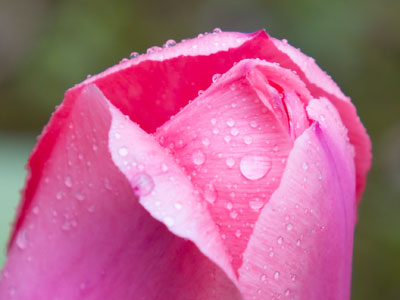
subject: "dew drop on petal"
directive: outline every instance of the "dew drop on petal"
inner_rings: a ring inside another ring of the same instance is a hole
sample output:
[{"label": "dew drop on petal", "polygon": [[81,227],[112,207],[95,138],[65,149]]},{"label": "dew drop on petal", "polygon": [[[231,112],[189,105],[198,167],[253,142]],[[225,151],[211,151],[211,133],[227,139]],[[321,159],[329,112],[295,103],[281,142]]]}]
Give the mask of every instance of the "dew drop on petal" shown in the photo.
[{"label": "dew drop on petal", "polygon": [[75,194],[75,198],[80,201],[83,201],[85,198],[84,194],[78,192],[78,193]]},{"label": "dew drop on petal", "polygon": [[176,41],[172,39],[168,39],[170,40],[167,40],[163,46],[165,48],[167,48],[172,47],[176,45]]},{"label": "dew drop on petal", "polygon": [[231,168],[235,165],[235,161],[232,157],[228,157],[226,160],[226,165],[230,168]]},{"label": "dew drop on petal", "polygon": [[271,162],[269,158],[270,157],[265,156],[251,155],[247,155],[243,157],[242,158],[240,162],[240,170],[243,176],[250,180],[258,180],[265,176],[269,171],[271,167]]},{"label": "dew drop on petal", "polygon": [[241,234],[242,234],[240,229],[237,229],[235,233],[235,236],[238,238],[240,238]]},{"label": "dew drop on petal", "polygon": [[64,181],[64,183],[67,187],[71,188],[72,186],[72,180],[70,176],[67,176]]},{"label": "dew drop on petal", "polygon": [[229,118],[226,122],[227,126],[232,127],[235,125],[235,121],[231,118]]},{"label": "dew drop on petal", "polygon": [[305,169],[305,172],[308,168],[308,164],[305,162],[303,162],[302,167],[304,171]]},{"label": "dew drop on petal", "polygon": [[252,138],[249,136],[245,136],[243,140],[244,140],[244,142],[246,145],[250,145],[252,142]]},{"label": "dew drop on petal", "polygon": [[235,210],[234,210],[230,213],[230,217],[233,219],[236,219],[238,215],[238,212]]},{"label": "dew drop on petal", "polygon": [[27,245],[27,241],[26,234],[25,230],[20,230],[17,235],[16,240],[16,244],[18,248],[22,250],[26,249]]},{"label": "dew drop on petal", "polygon": [[192,157],[192,162],[196,165],[201,165],[205,162],[205,158],[206,158],[204,153],[201,150],[197,150],[193,152]]},{"label": "dew drop on petal", "polygon": [[249,123],[250,127],[255,128],[258,126],[257,122],[254,120]]},{"label": "dew drop on petal", "polygon": [[118,152],[120,156],[126,156],[128,153],[128,149],[126,147],[123,147],[119,148]]},{"label": "dew drop on petal", "polygon": [[140,196],[145,196],[149,194],[153,191],[155,185],[153,180],[152,177],[147,174],[147,173],[142,172],[135,175],[132,180],[132,185],[135,195]]},{"label": "dew drop on petal", "polygon": [[208,183],[210,184],[206,184],[203,192],[204,198],[206,201],[212,204],[216,201],[217,197],[217,192],[215,188],[212,183]]},{"label": "dew drop on petal", "polygon": [[202,144],[205,146],[209,146],[210,144],[210,140],[206,137],[202,139]]},{"label": "dew drop on petal", "polygon": [[233,128],[230,130],[230,134],[233,136],[237,136],[239,134],[239,130],[237,128]]},{"label": "dew drop on petal", "polygon": [[181,210],[183,206],[182,205],[181,203],[177,202],[174,204],[175,209],[180,210]]},{"label": "dew drop on petal", "polygon": [[280,274],[277,270],[274,274],[274,279],[277,280],[279,279]]},{"label": "dew drop on petal", "polygon": [[39,213],[39,207],[38,206],[34,206],[32,210],[33,214],[38,215]]},{"label": "dew drop on petal", "polygon": [[213,29],[213,33],[215,34],[220,33],[223,31],[219,28],[217,27]]},{"label": "dew drop on petal", "polygon": [[221,74],[217,73],[213,75],[212,78],[212,82],[215,83],[221,76]]},{"label": "dew drop on petal", "polygon": [[257,212],[261,209],[264,203],[259,198],[255,198],[249,201],[249,205],[251,209]]}]

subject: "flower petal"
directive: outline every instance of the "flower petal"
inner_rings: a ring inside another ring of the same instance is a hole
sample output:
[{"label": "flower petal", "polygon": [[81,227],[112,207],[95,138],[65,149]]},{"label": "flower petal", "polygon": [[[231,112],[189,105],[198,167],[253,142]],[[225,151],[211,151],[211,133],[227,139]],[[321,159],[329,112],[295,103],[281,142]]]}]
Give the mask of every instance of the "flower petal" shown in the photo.
[{"label": "flower petal", "polygon": [[[222,76],[208,89],[169,121],[159,128],[156,135],[162,145],[168,148],[177,161],[184,169],[208,206],[211,215],[220,229],[221,235],[232,258],[233,269],[237,270],[242,262],[241,255],[245,248],[261,209],[278,186],[286,163],[286,159],[293,145],[293,139],[309,126],[301,97],[311,97],[303,84],[293,73],[276,65],[261,60],[243,60]],[[298,127],[292,125],[292,116]],[[296,117],[291,115],[296,111]]]},{"label": "flower petal", "polygon": [[265,54],[273,61],[279,62],[283,67],[288,68],[296,72],[304,82],[314,98],[325,97],[333,104],[339,113],[343,123],[349,131],[348,134],[350,141],[355,148],[355,162],[357,178],[356,184],[357,198],[359,202],[366,182],[367,174],[371,166],[371,142],[364,127],[361,122],[358,116],[355,108],[348,97],[344,95],[339,88],[327,74],[320,69],[313,59],[307,56],[297,49],[288,44],[286,41],[281,41],[270,37],[269,43],[273,42],[264,48]]},{"label": "flower petal", "polygon": [[[62,105],[51,124],[59,126],[57,135],[40,143],[51,142],[51,154],[38,160],[37,156],[31,171],[33,175],[39,177],[36,189],[27,203],[8,253],[8,257],[0,284],[0,299],[161,299],[242,299],[236,287],[223,271],[200,251],[192,241],[178,237],[150,215],[142,206],[133,192],[131,184],[115,165],[110,154],[109,145],[109,130],[116,118],[122,118],[96,87],[88,85],[73,102],[69,99]],[[218,242],[213,237],[213,232],[206,231],[212,242],[205,250],[210,252]],[[145,137],[138,134],[133,142],[142,145],[146,144]],[[168,198],[168,194],[160,196],[160,200]],[[171,172],[177,169],[171,166]],[[208,224],[202,223],[207,229]]]},{"label": "flower petal", "polygon": [[352,250],[355,219],[355,184],[353,150],[347,139],[346,131],[336,110],[327,99],[311,101],[307,110],[315,123],[297,139],[291,152],[279,187],[272,196],[269,202],[262,210],[243,257],[244,264],[239,271],[239,282],[246,299],[264,299],[285,296],[294,299],[349,299],[350,289]]},{"label": "flower petal", "polygon": [[232,32],[222,32],[210,34],[184,41],[172,47],[157,50],[130,60],[125,59],[119,64],[101,73],[86,80],[69,91],[73,95],[79,92],[85,85],[95,83],[109,101],[117,107],[123,113],[127,115],[147,132],[152,132],[187,104],[189,100],[195,98],[199,90],[205,90],[211,83],[213,74],[218,73],[224,73],[236,62],[248,57],[257,55],[258,51],[251,41],[256,38],[258,34],[247,34]]}]

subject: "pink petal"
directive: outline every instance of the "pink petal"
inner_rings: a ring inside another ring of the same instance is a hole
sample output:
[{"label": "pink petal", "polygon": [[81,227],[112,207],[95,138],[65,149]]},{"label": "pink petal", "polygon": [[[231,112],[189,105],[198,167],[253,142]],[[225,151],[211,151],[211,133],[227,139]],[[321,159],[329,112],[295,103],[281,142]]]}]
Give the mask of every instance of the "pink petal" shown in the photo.
[{"label": "pink petal", "polygon": [[357,198],[359,202],[366,182],[367,174],[370,168],[372,155],[371,152],[371,142],[358,116],[355,108],[348,97],[345,96],[339,88],[327,74],[321,70],[312,58],[306,56],[299,50],[290,45],[285,41],[281,41],[270,37],[269,44],[264,47],[264,55],[268,57],[273,61],[279,62],[282,66],[297,72],[315,98],[324,97],[334,104],[339,113],[343,123],[349,131],[348,134],[350,141],[355,148],[355,162],[357,178],[356,183]]},{"label": "pink petal", "polygon": [[242,263],[241,255],[246,247],[261,208],[268,201],[270,196],[279,185],[280,179],[286,163],[286,159],[292,147],[294,138],[302,133],[309,125],[301,97],[308,98],[310,95],[298,77],[288,70],[264,61],[256,60],[243,60],[220,78],[208,89],[158,130],[156,136],[162,145],[168,148],[188,175],[208,206],[211,216],[219,228],[227,250],[232,257],[233,268],[237,270]]},{"label": "pink petal", "polygon": [[277,299],[281,297],[287,297],[291,299],[350,299],[351,264],[354,226],[355,222],[355,184],[353,150],[347,140],[346,131],[336,110],[328,100],[311,100],[307,110],[315,123],[297,139],[291,152],[279,187],[272,196],[268,204],[263,208],[243,257],[244,264],[239,271],[239,281],[246,299]]},{"label": "pink petal", "polygon": [[[52,126],[61,125],[56,136],[50,134],[40,143],[40,147],[52,147],[49,157],[36,158],[31,170],[35,177],[40,175],[35,192],[29,200],[19,224],[19,229],[10,245],[8,257],[0,284],[0,299],[161,299],[241,299],[236,287],[220,268],[202,254],[192,241],[178,237],[150,215],[139,202],[133,192],[131,184],[114,164],[109,151],[109,135],[111,126],[121,123],[121,115],[104,97],[96,87],[88,86],[74,101],[67,99],[52,120]],[[220,264],[224,262],[223,255],[212,251],[219,242],[205,217],[197,216],[197,220],[207,231],[193,238],[210,237],[212,244],[202,248],[204,252],[212,253],[221,259]],[[132,150],[140,157],[144,145],[149,145],[148,138],[136,126],[132,126],[134,139],[129,141],[141,146]],[[178,168],[171,163],[169,174],[179,176]],[[177,187],[165,182],[163,188],[168,188],[173,196]],[[162,178],[151,173],[158,189],[158,184],[162,184]],[[165,154],[155,147],[152,152],[156,156]],[[185,237],[190,238],[196,228],[192,226]],[[188,186],[182,180],[180,188],[188,190]],[[170,199],[166,193],[159,200]]]},{"label": "pink petal", "polygon": [[234,63],[250,56],[255,57],[259,51],[253,46],[253,41],[258,34],[247,34],[232,32],[224,32],[205,35],[197,38],[184,41],[172,47],[157,50],[149,54],[143,55],[131,60],[127,59],[122,60],[120,64],[113,67],[98,75],[92,77],[73,88],[70,93],[74,94],[79,93],[80,89],[88,84],[95,83],[111,103],[137,123],[148,132],[152,132],[187,104],[189,100],[195,98],[200,90],[206,89],[212,83],[212,76],[216,73],[225,73]]}]

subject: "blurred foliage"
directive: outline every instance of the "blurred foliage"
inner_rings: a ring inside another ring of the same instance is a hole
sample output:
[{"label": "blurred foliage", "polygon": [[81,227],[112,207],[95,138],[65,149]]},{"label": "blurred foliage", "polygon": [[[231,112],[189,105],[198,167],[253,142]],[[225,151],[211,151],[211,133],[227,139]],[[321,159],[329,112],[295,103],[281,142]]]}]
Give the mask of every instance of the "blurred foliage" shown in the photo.
[{"label": "blurred foliage", "polygon": [[[5,245],[8,229],[5,225],[12,221],[19,195],[17,190],[23,186],[24,174],[22,168],[33,145],[33,136],[38,134],[48,119],[55,105],[59,104],[66,89],[83,80],[87,75],[100,72],[134,51],[144,52],[147,47],[161,44],[170,38],[178,40],[220,27],[224,30],[252,31],[265,27],[272,36],[286,39],[304,52],[314,57],[322,68],[328,71],[347,95],[351,96],[372,138],[374,147],[374,164],[359,212],[359,221],[356,231],[354,253],[353,284],[353,299],[398,299],[400,294],[400,190],[400,102],[396,97],[400,79],[400,0],[350,0],[324,1],[316,0],[294,1],[237,0],[173,1],[150,0],[146,1],[66,0],[17,0],[0,0],[0,131],[0,185],[2,192],[0,203],[0,244]],[[0,263],[5,259],[2,253]]]}]

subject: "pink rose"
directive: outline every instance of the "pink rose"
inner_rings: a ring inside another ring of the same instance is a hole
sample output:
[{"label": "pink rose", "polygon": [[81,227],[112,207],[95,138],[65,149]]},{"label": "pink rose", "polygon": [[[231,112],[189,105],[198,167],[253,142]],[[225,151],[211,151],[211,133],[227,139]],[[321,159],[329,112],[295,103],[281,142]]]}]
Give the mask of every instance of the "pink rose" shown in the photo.
[{"label": "pink rose", "polygon": [[163,48],[153,47],[144,55],[128,59],[68,90],[63,101],[44,130],[28,162],[29,174],[8,250],[8,256],[0,284],[0,299],[42,300],[101,299],[176,299],[180,300],[243,299],[350,299],[350,289],[353,237],[357,204],[361,196],[371,159],[370,141],[352,103],[314,61],[287,43],[270,37],[263,30],[250,34],[217,31],[175,44],[169,41]]}]

